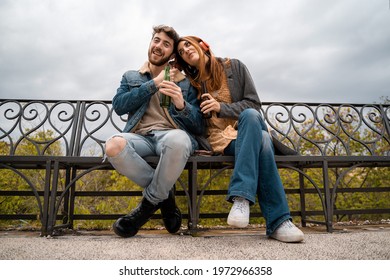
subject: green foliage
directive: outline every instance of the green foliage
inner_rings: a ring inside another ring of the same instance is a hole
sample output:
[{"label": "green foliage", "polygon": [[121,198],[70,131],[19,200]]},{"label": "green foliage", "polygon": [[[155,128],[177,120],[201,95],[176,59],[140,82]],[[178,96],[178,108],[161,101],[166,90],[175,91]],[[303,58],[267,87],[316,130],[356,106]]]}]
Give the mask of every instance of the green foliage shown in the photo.
[{"label": "green foliage", "polygon": [[[23,169],[18,171],[25,176],[25,179],[17,173],[10,169],[0,169],[0,188],[4,191],[33,191],[28,183],[29,182],[36,191],[43,191],[45,184],[45,170]],[[32,214],[36,216],[38,221],[40,213],[36,197],[32,195],[26,196],[4,196],[0,197],[0,213],[5,214]],[[30,135],[32,141],[22,141],[19,145],[15,155],[34,155],[38,153],[37,148],[33,143],[34,142],[38,143],[53,139],[53,131],[46,131],[47,133],[39,132]],[[0,221],[0,226],[10,224],[14,226],[22,226],[36,225],[40,224],[36,220],[31,223],[28,221],[21,220],[19,221]],[[57,154],[61,153],[61,147],[59,142],[53,142],[47,149],[47,154]],[[2,141],[0,143],[0,149],[2,154],[8,154],[10,144]],[[41,203],[43,203],[43,198],[39,197]]]},{"label": "green foliage", "polygon": [[[359,192],[359,189],[363,191],[372,188],[379,188],[390,185],[389,168],[357,168],[348,173],[348,174],[337,188],[335,209],[381,209],[390,208],[390,192]],[[361,220],[372,219],[372,215],[363,214],[353,216],[337,216],[337,220],[340,221],[344,219],[350,220],[354,219]],[[376,220],[384,219],[388,219],[388,214],[376,214],[375,217]],[[358,189],[356,192],[344,192],[345,187],[346,188]],[[338,174],[342,173],[340,169]]]}]

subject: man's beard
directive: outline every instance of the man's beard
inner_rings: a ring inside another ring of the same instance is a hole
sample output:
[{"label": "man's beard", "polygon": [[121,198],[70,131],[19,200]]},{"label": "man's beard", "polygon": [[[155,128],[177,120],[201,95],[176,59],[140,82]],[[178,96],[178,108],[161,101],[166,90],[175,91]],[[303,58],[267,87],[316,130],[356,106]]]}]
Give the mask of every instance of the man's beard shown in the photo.
[{"label": "man's beard", "polygon": [[162,57],[158,59],[152,59],[152,54],[153,50],[150,50],[148,53],[148,58],[150,63],[156,66],[161,66],[165,65],[168,61],[170,57]]}]

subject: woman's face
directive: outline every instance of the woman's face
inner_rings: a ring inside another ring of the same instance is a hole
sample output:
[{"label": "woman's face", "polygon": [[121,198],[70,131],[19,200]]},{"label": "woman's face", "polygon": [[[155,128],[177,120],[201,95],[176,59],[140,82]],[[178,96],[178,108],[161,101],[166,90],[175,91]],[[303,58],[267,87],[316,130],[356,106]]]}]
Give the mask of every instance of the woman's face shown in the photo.
[{"label": "woman's face", "polygon": [[179,54],[185,62],[191,66],[198,68],[199,64],[200,57],[198,52],[195,48],[190,42],[186,41],[180,41],[178,45],[178,52]]}]

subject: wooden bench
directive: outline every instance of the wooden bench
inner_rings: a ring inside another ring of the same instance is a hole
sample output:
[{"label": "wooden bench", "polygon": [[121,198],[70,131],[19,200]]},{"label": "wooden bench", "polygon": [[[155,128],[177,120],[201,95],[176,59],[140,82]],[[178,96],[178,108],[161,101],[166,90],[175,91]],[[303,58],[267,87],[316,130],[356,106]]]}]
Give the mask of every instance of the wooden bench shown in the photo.
[{"label": "wooden bench", "polygon": [[[113,170],[112,165],[102,162],[104,142],[109,136],[123,129],[127,116],[118,116],[113,112],[110,101],[10,100],[0,100],[0,175],[4,178],[10,174],[15,174],[29,187],[22,189],[10,189],[10,185],[5,182],[0,186],[0,198],[6,199],[10,197],[35,197],[39,213],[12,213],[0,207],[0,219],[5,220],[27,219],[41,221],[41,236],[51,235],[56,228],[72,228],[74,220],[81,219],[113,220],[124,214],[75,214],[74,203],[76,196],[141,196],[141,191],[80,191],[77,186],[82,177],[97,170]],[[263,103],[262,112],[269,127],[284,144],[299,152],[298,155],[276,155],[276,161],[279,169],[286,169],[298,174],[297,187],[285,188],[286,194],[300,196],[300,209],[291,211],[292,216],[299,216],[304,227],[308,223],[324,224],[329,232],[333,231],[334,215],[373,214],[390,214],[390,207],[370,209],[336,209],[336,196],[341,193],[371,192],[376,193],[390,193],[390,186],[384,180],[383,185],[358,188],[347,188],[342,183],[344,179],[353,176],[361,168],[380,169],[390,174],[390,105],[380,104],[363,105],[359,104]],[[210,190],[211,180],[234,166],[234,158],[230,156],[203,156],[194,154],[188,161],[185,169],[186,177],[177,182],[177,195],[187,197],[187,213],[183,213],[190,232],[198,229],[200,218],[225,218],[228,213],[202,213],[201,202],[205,196],[226,194],[226,190]],[[318,196],[322,209],[310,209],[306,204],[307,196],[313,194]],[[200,183],[199,170],[210,170],[210,179]],[[159,157],[148,157],[147,161],[152,165],[157,163]],[[313,170],[321,171],[321,179],[312,175]],[[250,213],[254,217],[261,216],[261,213]],[[36,178],[37,170],[41,170],[40,178]],[[311,219],[318,215],[320,219]]]}]

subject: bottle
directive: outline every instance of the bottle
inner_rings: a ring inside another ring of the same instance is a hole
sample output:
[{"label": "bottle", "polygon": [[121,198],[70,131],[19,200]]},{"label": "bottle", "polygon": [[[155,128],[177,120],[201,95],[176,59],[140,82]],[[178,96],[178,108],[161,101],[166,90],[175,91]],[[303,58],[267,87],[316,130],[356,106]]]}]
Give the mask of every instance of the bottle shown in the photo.
[{"label": "bottle", "polygon": [[[168,108],[171,102],[171,97],[164,94],[160,93],[160,106],[163,107]],[[170,75],[169,77],[170,67],[168,65],[165,67],[164,80],[170,81]]]},{"label": "bottle", "polygon": [[[201,89],[201,102],[206,101],[204,100],[208,100],[208,97],[202,95],[205,93],[207,93],[207,90],[205,82],[202,82]],[[203,116],[204,119],[208,119],[212,117],[212,116],[211,112],[207,112],[209,113],[204,113]]]}]

